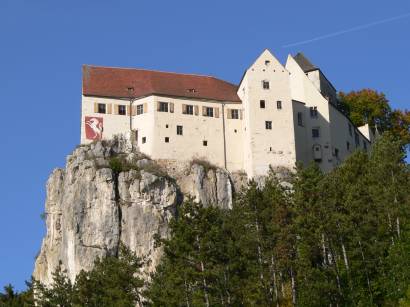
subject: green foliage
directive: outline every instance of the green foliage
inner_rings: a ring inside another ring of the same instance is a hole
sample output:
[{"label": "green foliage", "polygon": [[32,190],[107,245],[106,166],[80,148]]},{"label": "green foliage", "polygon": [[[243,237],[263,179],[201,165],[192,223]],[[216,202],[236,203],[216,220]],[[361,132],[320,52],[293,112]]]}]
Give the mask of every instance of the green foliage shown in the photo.
[{"label": "green foliage", "polygon": [[14,291],[14,290],[13,286],[9,284],[4,287],[4,293],[0,293],[0,306],[9,307],[25,307],[34,306],[34,304],[32,282],[26,282],[27,290],[24,291],[19,293],[19,292]]},{"label": "green foliage", "polygon": [[263,187],[251,181],[248,189],[238,196],[232,210],[227,211],[212,207],[207,209],[190,201],[183,205],[177,218],[171,224],[171,238],[157,242],[164,247],[164,256],[145,294],[150,305],[157,306],[291,306],[393,306],[407,303],[406,291],[410,282],[410,200],[408,196],[410,170],[404,161],[404,153],[400,142],[387,132],[374,146],[370,155],[360,152],[353,154],[342,166],[327,174],[322,174],[317,166],[313,164],[304,169],[299,167],[293,179],[292,189],[285,189],[272,174]]},{"label": "green foliage", "polygon": [[140,290],[143,285],[143,281],[138,276],[139,270],[142,264],[139,258],[134,255],[129,249],[121,244],[118,257],[112,256],[108,256],[102,259],[97,259],[92,270],[87,272],[83,271],[78,275],[74,284],[68,279],[66,270],[63,270],[60,263],[53,274],[53,283],[48,287],[36,281],[34,285],[36,296],[35,305],[42,307],[55,306],[96,306],[134,306],[140,302]]},{"label": "green foliage", "polygon": [[361,126],[368,124],[374,129],[376,124],[378,129],[383,132],[389,131],[399,140],[401,140],[403,145],[407,145],[410,144],[410,111],[392,110],[387,99],[383,93],[368,89],[364,89],[359,91],[352,91],[348,93],[339,92],[340,109],[351,118],[352,122],[357,126]]}]

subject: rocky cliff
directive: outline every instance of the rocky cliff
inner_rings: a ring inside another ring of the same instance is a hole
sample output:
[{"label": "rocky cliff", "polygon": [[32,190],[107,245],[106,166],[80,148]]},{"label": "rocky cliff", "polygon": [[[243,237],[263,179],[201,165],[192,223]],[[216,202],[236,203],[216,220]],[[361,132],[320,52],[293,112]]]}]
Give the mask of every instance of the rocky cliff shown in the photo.
[{"label": "rocky cliff", "polygon": [[118,137],[113,140],[98,142],[79,147],[68,157],[65,169],[54,169],[47,182],[47,196],[45,206],[45,218],[47,231],[42,243],[41,249],[35,263],[34,277],[46,284],[50,283],[54,269],[61,262],[71,280],[83,269],[87,271],[91,268],[96,257],[117,254],[120,242],[126,244],[139,256],[147,260],[144,269],[145,273],[152,271],[158,263],[162,250],[154,248],[154,234],[164,237],[168,235],[168,225],[184,198],[190,196],[206,205],[217,205],[224,208],[231,208],[233,187],[228,172],[198,161],[182,164],[171,163],[166,161],[153,161],[137,152],[131,152],[130,145],[125,137]]}]

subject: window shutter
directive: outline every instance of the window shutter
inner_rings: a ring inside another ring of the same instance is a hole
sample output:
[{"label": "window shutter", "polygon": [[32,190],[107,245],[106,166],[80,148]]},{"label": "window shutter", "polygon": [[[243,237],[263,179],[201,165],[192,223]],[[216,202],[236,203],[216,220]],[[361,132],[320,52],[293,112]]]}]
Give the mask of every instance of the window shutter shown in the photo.
[{"label": "window shutter", "polygon": [[157,111],[160,111],[160,103],[158,100],[157,105]]},{"label": "window shutter", "polygon": [[147,107],[147,103],[144,103],[143,106],[143,113],[147,113],[148,108]]},{"label": "window shutter", "polygon": [[206,116],[206,107],[204,106],[202,106],[202,115],[205,116]]},{"label": "window shutter", "polygon": [[114,107],[114,114],[117,115],[119,114],[119,105],[115,104]]},{"label": "window shutter", "polygon": [[128,104],[126,107],[126,114],[129,115],[130,115],[130,107]]},{"label": "window shutter", "polygon": [[243,110],[239,110],[240,115],[239,113],[240,117],[241,121],[243,118]]},{"label": "window shutter", "polygon": [[107,104],[107,114],[112,114],[112,104]]},{"label": "window shutter", "polygon": [[195,111],[195,115],[199,115],[199,108],[196,104],[194,107]]},{"label": "window shutter", "polygon": [[135,116],[137,113],[137,106],[132,106],[132,116]]},{"label": "window shutter", "polygon": [[172,103],[169,103],[170,113],[174,113],[174,103],[170,102]]},{"label": "window shutter", "polygon": [[230,119],[232,118],[232,109],[227,109],[227,118]]},{"label": "window shutter", "polygon": [[98,103],[95,102],[94,105],[94,113],[98,113]]},{"label": "window shutter", "polygon": [[215,113],[215,117],[218,118],[219,118],[219,108],[214,108]]},{"label": "window shutter", "polygon": [[184,104],[182,104],[182,113],[184,114],[188,113],[186,111],[186,105]]}]

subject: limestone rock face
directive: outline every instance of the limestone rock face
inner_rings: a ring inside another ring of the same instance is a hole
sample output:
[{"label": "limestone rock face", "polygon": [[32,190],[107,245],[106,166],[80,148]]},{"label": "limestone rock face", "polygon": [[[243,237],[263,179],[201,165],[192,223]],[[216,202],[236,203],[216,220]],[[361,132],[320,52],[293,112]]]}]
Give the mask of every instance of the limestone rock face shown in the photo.
[{"label": "limestone rock face", "polygon": [[159,234],[162,238],[169,235],[169,221],[175,216],[178,206],[186,197],[190,196],[206,205],[215,205],[224,208],[232,208],[232,185],[229,175],[226,171],[216,168],[208,169],[198,164],[187,165],[184,169],[184,175],[171,178],[156,162],[137,152],[130,153],[130,145],[125,138],[118,137],[110,141],[98,142],[79,147],[68,157],[65,169],[54,169],[47,182],[47,196],[45,206],[45,219],[47,231],[42,243],[41,249],[36,261],[33,277],[48,285],[52,280],[52,273],[60,261],[72,281],[81,270],[90,270],[96,258],[108,255],[117,255],[120,242],[128,246],[147,262],[143,269],[145,273],[151,272],[158,263],[162,253],[161,249],[154,248],[154,235]]}]

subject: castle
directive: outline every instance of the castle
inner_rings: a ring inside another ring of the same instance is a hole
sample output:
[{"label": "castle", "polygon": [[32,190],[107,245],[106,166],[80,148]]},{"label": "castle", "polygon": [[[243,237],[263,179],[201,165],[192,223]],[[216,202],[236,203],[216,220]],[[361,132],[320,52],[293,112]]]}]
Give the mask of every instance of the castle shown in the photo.
[{"label": "castle", "polygon": [[271,166],[293,168],[298,160],[305,165],[315,160],[323,171],[330,171],[356,149],[368,150],[373,140],[373,136],[369,126],[357,127],[337,108],[337,91],[319,68],[315,66],[301,53],[288,57],[284,67],[269,50],[265,50],[245,72],[238,86],[210,76],[163,72],[137,69],[102,67],[84,65],[83,70],[81,143],[88,143],[94,140],[110,138],[116,134],[128,132],[138,150],[156,160],[188,161],[194,158],[204,159],[231,172],[244,171],[251,177],[265,175]]}]

